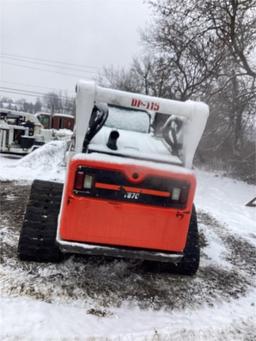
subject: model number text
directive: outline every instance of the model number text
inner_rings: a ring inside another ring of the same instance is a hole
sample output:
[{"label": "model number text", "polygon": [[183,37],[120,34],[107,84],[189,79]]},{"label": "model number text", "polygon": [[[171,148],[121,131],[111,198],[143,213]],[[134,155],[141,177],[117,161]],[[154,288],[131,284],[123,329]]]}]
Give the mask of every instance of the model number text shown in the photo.
[{"label": "model number text", "polygon": [[158,111],[160,107],[159,103],[153,102],[151,102],[143,101],[139,99],[133,98],[131,104],[131,106],[139,108],[143,108],[147,110],[156,111]]}]

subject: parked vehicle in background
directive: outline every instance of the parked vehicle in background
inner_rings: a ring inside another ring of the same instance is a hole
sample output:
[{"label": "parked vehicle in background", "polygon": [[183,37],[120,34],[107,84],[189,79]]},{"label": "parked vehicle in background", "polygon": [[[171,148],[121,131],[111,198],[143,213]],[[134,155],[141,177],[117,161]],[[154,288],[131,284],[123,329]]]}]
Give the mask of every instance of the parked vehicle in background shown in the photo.
[{"label": "parked vehicle in background", "polygon": [[36,113],[36,116],[45,129],[57,129],[55,130],[64,129],[68,129],[72,131],[73,131],[74,127],[74,123],[75,121],[74,116],[66,114],[58,113],[53,114],[42,112],[38,112],[40,113]]},{"label": "parked vehicle in background", "polygon": [[56,113],[52,115],[52,128],[55,129],[68,129],[73,131],[74,127],[74,123],[75,121],[74,116],[66,114]]},{"label": "parked vehicle in background", "polygon": [[[44,124],[41,123],[38,116],[30,113],[5,109],[0,109],[0,153],[4,153],[22,155],[26,155],[44,144],[54,140],[70,140],[72,133],[71,129],[67,130],[68,129],[57,130],[48,128],[48,124],[51,120],[47,114],[44,114],[41,118]],[[72,125],[72,121],[70,121],[70,128]],[[66,120],[65,116],[64,120]]]},{"label": "parked vehicle in background", "polygon": [[5,109],[0,109],[0,152],[3,153],[22,154],[26,154],[37,148],[41,145],[45,143],[45,139],[42,134],[43,127],[35,115],[29,113],[21,112]]}]

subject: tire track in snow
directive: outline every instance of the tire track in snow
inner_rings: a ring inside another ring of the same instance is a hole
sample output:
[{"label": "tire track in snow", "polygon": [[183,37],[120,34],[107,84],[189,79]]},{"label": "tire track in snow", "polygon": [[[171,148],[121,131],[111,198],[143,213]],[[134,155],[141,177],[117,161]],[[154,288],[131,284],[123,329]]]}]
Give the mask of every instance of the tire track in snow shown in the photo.
[{"label": "tire track in snow", "polygon": [[[222,302],[245,296],[252,286],[255,279],[255,248],[248,243],[231,235],[222,224],[205,212],[199,212],[198,219],[201,227],[202,265],[196,277],[185,277],[175,275],[162,271],[149,271],[146,265],[142,262],[92,257],[73,256],[60,264],[45,264],[21,262],[17,259],[16,252],[19,230],[21,226],[24,210],[29,192],[29,186],[5,181],[1,186],[2,217],[1,222],[1,265],[0,269],[2,293],[6,296],[27,296],[48,302],[61,302],[84,306],[91,302],[92,308],[108,309],[121,306],[123,302],[129,302],[138,306],[143,309],[154,309],[179,310],[189,308],[197,309],[205,304],[213,306]],[[216,249],[218,240],[222,240],[223,250],[219,254],[218,260],[212,258],[208,246]],[[207,229],[211,230],[211,235],[207,233]]]}]

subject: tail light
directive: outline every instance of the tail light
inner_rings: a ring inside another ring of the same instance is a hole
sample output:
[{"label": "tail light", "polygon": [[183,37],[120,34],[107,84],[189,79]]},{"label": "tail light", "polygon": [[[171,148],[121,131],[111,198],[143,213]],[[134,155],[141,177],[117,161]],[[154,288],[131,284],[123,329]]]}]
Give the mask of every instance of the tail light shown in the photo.
[{"label": "tail light", "polygon": [[77,171],[75,178],[75,182],[74,187],[76,190],[82,190],[83,188],[85,173],[82,171]]},{"label": "tail light", "polygon": [[179,201],[181,192],[181,188],[176,187],[174,189],[173,187],[172,193],[172,197],[171,195],[172,200]]},{"label": "tail light", "polygon": [[91,189],[93,185],[94,177],[91,175],[85,174],[83,186],[84,189]]},{"label": "tail light", "polygon": [[171,197],[172,201],[174,201],[181,204],[185,204],[187,201],[189,187],[186,185],[179,187],[173,187],[171,193]]},{"label": "tail light", "polygon": [[185,185],[187,186],[185,186],[182,188],[179,200],[180,204],[184,205],[185,203],[186,205],[188,197],[189,191],[189,186]]},{"label": "tail light", "polygon": [[87,190],[92,188],[93,187],[94,177],[91,175],[87,174],[83,171],[78,170],[76,173],[74,187],[75,190],[83,190],[83,189]]},{"label": "tail light", "polygon": [[179,208],[185,208],[187,201],[190,187],[190,183],[188,182],[179,181],[175,179],[149,175],[140,182],[135,184],[128,179],[121,171],[106,169],[97,169],[81,166],[76,171],[74,183],[74,192],[76,195],[93,197],[98,199],[119,201],[134,202],[140,204],[165,207]]}]

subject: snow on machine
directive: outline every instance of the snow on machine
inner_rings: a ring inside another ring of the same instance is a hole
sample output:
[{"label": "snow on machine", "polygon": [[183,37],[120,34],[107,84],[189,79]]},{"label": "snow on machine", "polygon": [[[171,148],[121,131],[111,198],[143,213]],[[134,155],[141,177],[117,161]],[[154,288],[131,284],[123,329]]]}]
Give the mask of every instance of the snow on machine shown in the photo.
[{"label": "snow on machine", "polygon": [[5,109],[0,109],[0,153],[6,153],[11,154],[24,155],[28,154],[44,144],[54,140],[70,140],[72,134],[71,130],[64,129],[60,130],[50,129],[45,129],[40,121],[37,116],[30,113],[23,112]]},{"label": "snow on machine", "polygon": [[34,115],[29,113],[23,112],[13,111],[15,110],[0,109],[0,152],[2,153],[19,154],[24,155],[32,151],[37,148],[41,145],[44,144],[44,140],[41,134],[42,129],[42,125]]},{"label": "snow on machine", "polygon": [[73,253],[133,258],[167,263],[171,269],[175,268],[179,273],[191,275],[197,272],[200,255],[196,211],[193,203],[196,184],[195,176],[191,170],[193,158],[207,121],[209,107],[204,103],[188,101],[182,102],[98,87],[92,82],[80,81],[77,86],[76,107],[76,120],[74,150],[70,152],[66,178],[64,185],[58,183],[35,180],[32,185],[30,199],[27,207],[18,245],[18,253],[21,260],[44,261],[60,261],[64,253]]}]

